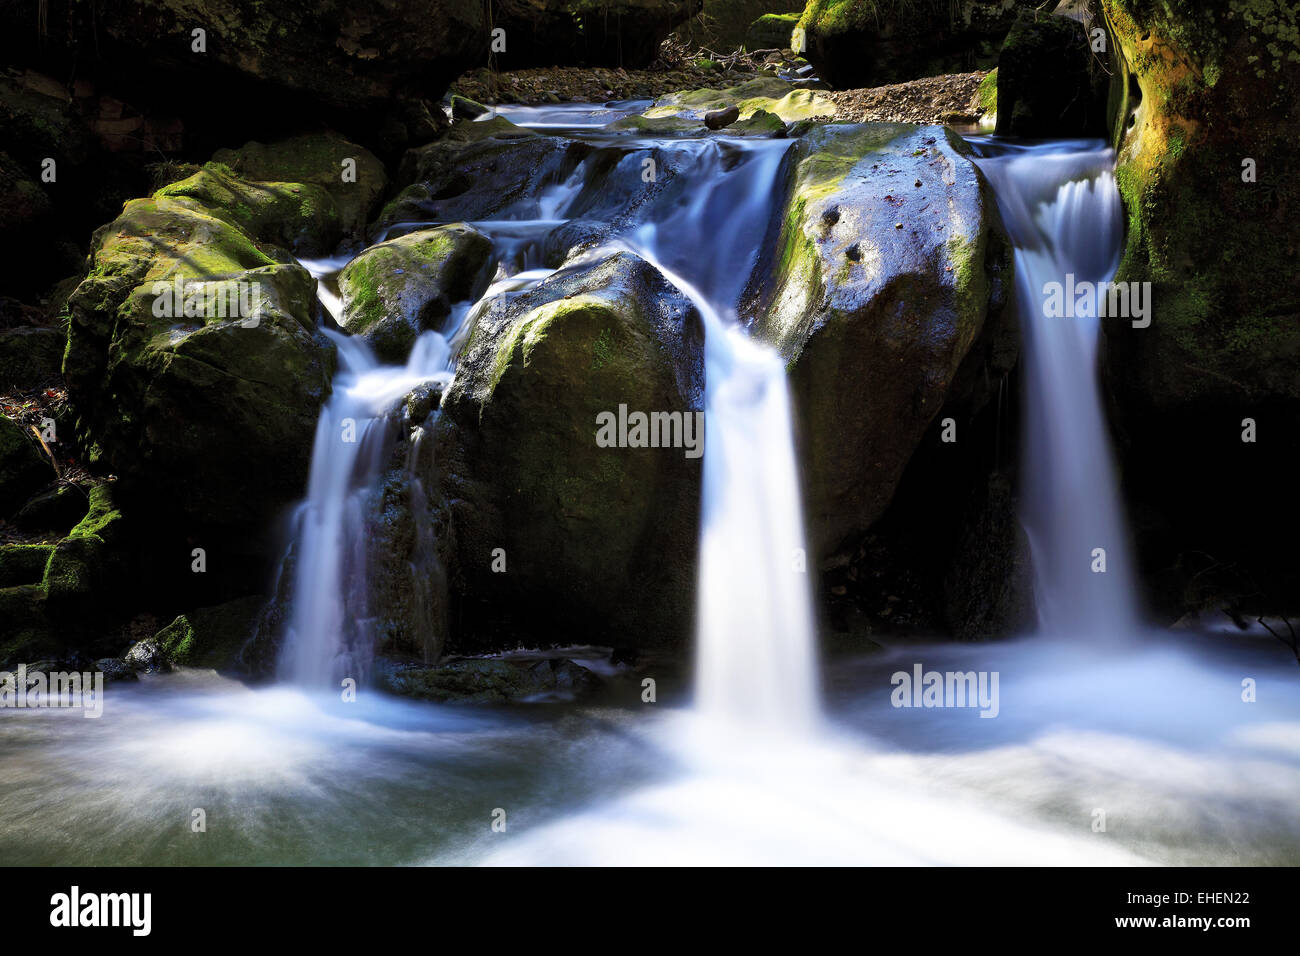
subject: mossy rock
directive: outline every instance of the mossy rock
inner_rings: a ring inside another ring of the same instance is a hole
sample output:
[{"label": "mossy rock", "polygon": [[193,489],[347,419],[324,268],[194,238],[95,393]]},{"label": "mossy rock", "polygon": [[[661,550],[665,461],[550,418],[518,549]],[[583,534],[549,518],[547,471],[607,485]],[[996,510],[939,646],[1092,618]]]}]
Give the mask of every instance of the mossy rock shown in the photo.
[{"label": "mossy rock", "polygon": [[824,552],[833,552],[882,516],[912,455],[937,412],[952,398],[959,368],[1001,314],[1012,287],[1012,257],[991,194],[960,139],[943,128],[875,123],[825,125],[808,133],[794,146],[792,182],[775,248],[766,267],[771,277],[763,287],[753,333],[775,345],[787,362],[801,440],[806,504],[812,540]]},{"label": "mossy rock", "polygon": [[259,241],[281,246],[300,257],[321,256],[333,250],[340,237],[340,217],[333,198],[325,188],[314,183],[280,182],[249,182],[234,176],[229,167],[210,161],[192,176],[162,188],[155,193],[155,198],[190,199],[200,204],[205,210]]},{"label": "mossy rock", "polygon": [[52,465],[36,440],[20,424],[0,414],[0,516],[8,517],[17,512],[30,497],[54,479],[55,475]]},{"label": "mossy rock", "polygon": [[487,285],[486,268],[493,248],[490,239],[463,223],[416,231],[368,248],[345,266],[338,280],[343,304],[341,324],[348,332],[366,339],[380,359],[394,363],[404,362],[419,332],[441,329],[454,303],[470,301]]},{"label": "mossy rock", "polygon": [[[163,194],[127,203],[117,220],[95,232],[89,274],[69,299],[70,329],[63,369],[91,466],[108,469],[160,515],[182,516],[196,530],[214,525],[264,527],[281,505],[301,495],[316,421],[333,372],[333,348],[314,328],[314,279],[298,264],[278,261],[275,248],[265,246],[193,197],[173,197]],[[226,292],[245,292],[250,314],[230,315]]]},{"label": "mossy rock", "polygon": [[986,115],[996,115],[998,108],[998,70],[995,68],[982,79],[977,90],[977,97],[979,105]]},{"label": "mossy rock", "polygon": [[753,21],[746,31],[744,38],[744,47],[748,50],[773,49],[782,50],[791,48],[792,34],[801,16],[797,13],[766,13]]},{"label": "mossy rock", "polygon": [[156,648],[159,660],[166,665],[227,670],[237,669],[239,653],[250,637],[263,601],[260,597],[245,597],[212,607],[202,608],[179,616],[154,636],[152,642]]},{"label": "mossy rock", "polygon": [[[1300,456],[1300,249],[1295,241],[1294,209],[1300,208],[1300,160],[1293,135],[1300,120],[1300,18],[1293,6],[1235,0],[1217,6],[1178,0],[1103,0],[1106,17],[1125,64],[1125,108],[1119,115],[1116,179],[1128,219],[1118,281],[1151,283],[1149,326],[1137,329],[1126,316],[1103,318],[1102,365],[1124,449],[1126,483],[1147,520],[1138,530],[1139,555],[1146,566],[1168,569],[1155,601],[1172,620],[1191,607],[1187,600],[1214,572],[1232,579],[1231,590],[1261,610],[1296,610],[1300,568],[1290,536],[1277,530],[1300,526],[1300,499],[1294,494],[1293,461]],[[1258,441],[1242,441],[1246,418],[1257,424]]]},{"label": "mossy rock", "polygon": [[11,670],[16,664],[59,655],[63,650],[63,645],[56,636],[56,631],[44,613],[45,595],[40,585],[18,585],[0,588],[0,669]]},{"label": "mossy rock", "polygon": [[786,136],[786,125],[780,117],[760,109],[753,112],[749,118],[730,124],[726,129],[727,135],[780,138]]},{"label": "mossy rock", "polygon": [[659,98],[643,115],[649,119],[671,116],[686,116],[702,118],[705,113],[737,106],[741,120],[747,120],[760,111],[778,116],[782,121],[789,122],[820,116],[833,116],[837,110],[830,97],[818,91],[796,89],[788,82],[772,77],[762,77],[723,90],[701,89],[669,94]]},{"label": "mossy rock", "polygon": [[[444,495],[451,505],[460,590],[471,601],[465,614],[510,615],[531,634],[567,634],[566,642],[580,639],[626,646],[641,643],[672,644],[686,640],[692,613],[700,463],[680,447],[602,447],[597,444],[598,416],[620,409],[687,414],[702,408],[702,328],[696,311],[649,264],[629,253],[619,253],[592,265],[561,271],[525,294],[497,301],[478,321],[443,402],[443,413],[435,428]],[[493,573],[497,549],[504,549],[507,573]]]},{"label": "mossy rock", "polygon": [[236,150],[217,150],[212,161],[227,166],[241,179],[274,191],[284,192],[284,184],[321,187],[331,196],[337,210],[339,227],[347,234],[360,234],[388,184],[388,176],[383,164],[365,148],[333,132],[322,132],[296,136],[270,144],[251,142]]}]

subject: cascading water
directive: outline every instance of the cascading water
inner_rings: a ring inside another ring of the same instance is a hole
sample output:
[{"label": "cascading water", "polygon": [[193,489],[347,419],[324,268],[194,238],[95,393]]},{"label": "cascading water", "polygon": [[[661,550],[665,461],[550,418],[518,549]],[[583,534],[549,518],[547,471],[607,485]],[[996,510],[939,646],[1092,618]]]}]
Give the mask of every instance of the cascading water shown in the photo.
[{"label": "cascading water", "polygon": [[397,401],[422,383],[449,378],[450,351],[443,334],[426,331],[417,341],[405,368],[397,369],[379,364],[362,341],[327,330],[338,348],[339,366],[331,397],[323,409],[316,430],[307,497],[295,512],[292,526],[294,571],[291,612],[279,663],[279,673],[290,681],[315,688],[334,686],[344,677],[366,681],[374,647],[371,611],[368,607],[365,524],[390,447],[387,414]]},{"label": "cascading water", "polygon": [[816,644],[804,558],[804,534],[787,383],[783,363],[772,349],[747,337],[736,317],[736,306],[758,256],[754,237],[766,233],[787,144],[779,141],[739,151],[734,144],[705,143],[687,172],[693,190],[688,199],[670,208],[668,215],[642,226],[628,242],[695,303],[705,327],[705,444],[698,576],[696,701],[702,715],[736,729],[797,735],[809,731],[817,718]]},{"label": "cascading water", "polygon": [[1097,142],[1058,142],[1028,145],[976,140],[978,164],[992,184],[1001,214],[1015,246],[1017,301],[1024,342],[1025,424],[1023,517],[1033,554],[1041,629],[1048,634],[1104,638],[1133,634],[1137,624],[1131,563],[1097,374],[1097,351],[1100,326],[1095,300],[1080,297],[1064,317],[1053,316],[1047,308],[1049,284],[1059,283],[1062,290],[1095,288],[1112,278],[1118,266],[1123,234],[1122,208],[1112,173],[1114,153]]},{"label": "cascading water", "polygon": [[[759,252],[755,237],[766,234],[788,141],[704,141],[671,143],[672,181],[616,242],[650,260],[694,303],[705,325],[705,445],[700,542],[697,697],[701,712],[728,725],[800,733],[811,729],[817,714],[815,642],[805,566],[802,518],[785,371],[777,354],[744,334],[735,310]],[[377,366],[363,345],[339,336],[342,368],[318,428],[309,494],[297,518],[298,561],[289,636],[282,654],[282,671],[297,681],[321,686],[348,674],[364,676],[374,644],[365,631],[370,616],[365,606],[364,519],[370,491],[378,480],[386,449],[384,412],[419,382],[446,373],[463,336],[450,333],[451,340],[426,332],[432,353],[414,354],[404,369]],[[492,236],[498,260],[531,266],[538,235],[561,223],[568,210],[593,201],[583,194],[584,172],[581,164],[566,181],[548,185],[533,199],[523,199],[500,219],[474,224]],[[497,280],[467,313],[462,332],[494,297],[539,282],[549,271],[534,269]],[[631,175],[640,176],[643,147],[626,137],[616,137],[612,145]],[[338,436],[345,420],[356,422],[356,442],[345,446]],[[321,274],[338,270],[343,262],[310,264]],[[337,309],[326,284],[322,300]]]}]

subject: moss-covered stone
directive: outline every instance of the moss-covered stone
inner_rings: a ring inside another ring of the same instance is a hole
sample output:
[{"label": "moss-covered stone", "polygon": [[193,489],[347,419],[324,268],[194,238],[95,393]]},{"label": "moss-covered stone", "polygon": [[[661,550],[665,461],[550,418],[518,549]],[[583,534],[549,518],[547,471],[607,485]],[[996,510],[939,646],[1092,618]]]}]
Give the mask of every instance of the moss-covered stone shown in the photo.
[{"label": "moss-covered stone", "polygon": [[319,256],[333,250],[340,236],[339,214],[331,194],[316,183],[277,182],[249,182],[236,177],[229,168],[219,163],[207,163],[194,175],[162,188],[155,193],[155,198],[188,199],[197,202],[210,214],[234,226],[247,235],[260,241],[282,246],[300,257]]},{"label": "moss-covered stone", "polygon": [[[1128,70],[1116,178],[1129,220],[1118,280],[1152,283],[1150,327],[1136,328],[1123,316],[1103,320],[1103,363],[1125,441],[1128,480],[1150,520],[1140,529],[1139,547],[1147,567],[1162,569],[1170,620],[1187,608],[1179,603],[1194,576],[1203,584],[1213,572],[1233,579],[1229,590],[1294,610],[1300,575],[1290,537],[1275,530],[1300,525],[1300,501],[1294,493],[1291,462],[1300,454],[1300,274],[1293,213],[1300,205],[1300,158],[1295,145],[1300,87],[1300,14],[1292,4],[1235,0],[1216,6],[1178,0],[1105,0],[1103,8]],[[1257,421],[1258,442],[1241,441],[1246,418]]]},{"label": "moss-covered stone", "polygon": [[349,332],[367,339],[378,357],[389,362],[403,363],[420,331],[441,328],[454,303],[472,300],[481,291],[489,277],[485,271],[492,249],[490,239],[463,223],[416,231],[370,247],[346,266],[338,280],[343,303],[342,324]]},{"label": "moss-covered stone", "polygon": [[865,530],[882,515],[918,442],[941,407],[949,399],[959,367],[1002,309],[1011,288],[1011,255],[990,195],[960,139],[942,128],[895,124],[830,124],[809,132],[794,148],[793,180],[753,332],[776,346],[787,362],[803,450],[806,501],[813,541],[828,553]]},{"label": "moss-covered stone", "polygon": [[801,16],[797,13],[765,13],[750,24],[744,35],[744,47],[748,50],[773,49],[779,50],[790,49],[792,34]]},{"label": "moss-covered stone", "polygon": [[[444,494],[451,505],[460,593],[473,599],[463,605],[470,632],[487,618],[512,619],[540,639],[587,640],[625,645],[684,641],[691,618],[700,461],[681,447],[602,447],[597,443],[598,415],[626,410],[690,415],[702,402],[702,327],[693,309],[647,262],[623,252],[593,265],[561,272],[521,296],[499,301],[479,319],[447,394],[435,432]],[[503,550],[507,573],[493,573],[498,548]]]},{"label": "moss-covered stone", "polygon": [[[217,150],[212,162],[227,166],[240,178],[290,203],[289,212],[297,211],[313,223],[318,216],[329,216],[318,194],[306,187],[314,186],[326,190],[337,209],[339,227],[347,234],[360,234],[388,185],[388,176],[383,164],[365,148],[333,132],[300,135],[269,144],[250,142],[236,150]],[[277,227],[293,230],[293,217],[270,217],[273,222],[289,222]],[[287,184],[299,184],[298,193],[287,196]]]},{"label": "moss-covered stone", "polygon": [[827,95],[819,91],[796,89],[788,82],[774,77],[761,77],[737,86],[721,90],[701,89],[669,94],[659,98],[643,115],[649,119],[672,116],[686,116],[702,118],[704,114],[734,106],[739,109],[741,120],[750,119],[758,110],[772,114],[787,122],[801,120],[819,116],[833,116],[836,110],[834,104]]},{"label": "moss-covered stone", "polygon": [[63,648],[44,612],[44,590],[38,585],[19,585],[0,588],[0,669],[10,669],[17,664],[59,654]]},{"label": "moss-covered stone", "polygon": [[5,416],[0,415],[0,516],[9,517],[20,509],[29,497],[54,479],[55,475],[52,465],[41,449],[39,443],[21,425]]},{"label": "moss-covered stone", "polygon": [[263,601],[258,597],[245,597],[212,607],[202,608],[179,616],[153,637],[154,660],[163,667],[178,666],[232,670],[236,668],[241,650],[250,637]]},{"label": "moss-covered stone", "polygon": [[986,115],[996,115],[997,108],[998,72],[996,67],[982,79],[978,87],[977,96],[980,107]]},{"label": "moss-covered stone", "polygon": [[319,406],[328,390],[333,364],[332,348],[314,330],[314,279],[298,264],[280,262],[274,248],[261,244],[193,196],[170,196],[165,189],[158,197],[128,202],[117,220],[95,232],[89,274],[69,300],[70,328],[64,371],[88,458],[93,466],[110,469],[149,506],[201,525],[262,525],[282,503],[300,495]]}]

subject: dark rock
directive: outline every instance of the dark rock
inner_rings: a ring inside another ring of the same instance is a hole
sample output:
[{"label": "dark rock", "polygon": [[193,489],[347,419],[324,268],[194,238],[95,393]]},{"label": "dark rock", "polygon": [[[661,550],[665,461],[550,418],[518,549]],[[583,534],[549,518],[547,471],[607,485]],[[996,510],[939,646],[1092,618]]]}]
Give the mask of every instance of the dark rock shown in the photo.
[{"label": "dark rock", "polygon": [[712,130],[721,129],[735,122],[739,119],[740,112],[738,106],[733,106],[723,109],[706,113],[704,117],[705,125]]},{"label": "dark rock", "polygon": [[597,415],[627,410],[689,415],[702,407],[702,326],[691,306],[652,266],[627,252],[560,272],[527,293],[497,301],[475,324],[435,429],[443,492],[451,505],[457,579],[466,642],[502,640],[491,628],[524,628],[541,642],[623,645],[680,643],[688,636],[692,616],[700,466],[682,447],[599,447]]},{"label": "dark rock", "polygon": [[1094,57],[1082,23],[1072,18],[1026,10],[1021,12],[1008,34],[997,63],[997,134],[1035,138],[1104,136],[1106,132],[1106,107],[1108,80],[1102,62]]},{"label": "dark rock", "polygon": [[50,461],[32,435],[18,423],[0,414],[0,516],[7,517],[18,511],[30,496],[41,489],[56,477]]},{"label": "dark rock", "polygon": [[809,0],[794,31],[792,46],[812,63],[818,76],[837,89],[871,87],[923,77],[990,68],[1019,8],[1037,7],[1037,0],[924,0],[918,3],[866,3],[859,0]]},{"label": "dark rock", "polygon": [[[1300,47],[1293,14],[1273,5],[1232,15],[1186,0],[1157,5],[1122,0],[1105,0],[1104,9],[1125,63],[1124,102],[1116,112],[1119,146],[1116,179],[1129,218],[1118,282],[1151,282],[1148,327],[1135,327],[1130,316],[1103,318],[1102,371],[1116,410],[1126,488],[1131,492],[1139,556],[1161,615],[1171,622],[1198,603],[1196,594],[1211,581],[1225,598],[1233,594],[1240,610],[1295,612],[1300,573],[1293,529],[1300,527],[1300,497],[1295,494],[1294,462],[1300,459],[1300,275],[1293,211],[1300,207],[1300,158],[1293,135],[1300,117]],[[1257,423],[1256,441],[1243,441],[1246,418]]]},{"label": "dark rock", "polygon": [[61,384],[61,369],[65,340],[64,332],[54,328],[24,327],[0,331],[0,389],[34,389],[44,385]]},{"label": "dark rock", "polygon": [[992,316],[999,316],[1011,290],[1012,258],[992,197],[959,138],[942,128],[889,124],[832,125],[813,129],[794,146],[792,184],[770,274],[761,291],[753,333],[775,344],[788,364],[802,452],[806,508],[812,540],[821,553],[831,553],[866,530],[882,515],[917,444],[952,392],[960,367]]}]

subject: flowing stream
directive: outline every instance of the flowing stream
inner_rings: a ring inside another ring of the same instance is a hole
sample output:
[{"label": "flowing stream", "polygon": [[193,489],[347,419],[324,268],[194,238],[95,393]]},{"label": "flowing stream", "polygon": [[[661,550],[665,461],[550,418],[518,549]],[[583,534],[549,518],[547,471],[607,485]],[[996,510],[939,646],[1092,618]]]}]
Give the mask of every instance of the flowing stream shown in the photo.
[{"label": "flowing stream", "polygon": [[[706,435],[701,526],[696,689],[692,706],[606,704],[471,709],[365,694],[345,705],[335,691],[342,676],[364,678],[372,652],[360,526],[386,455],[394,405],[416,385],[448,376],[466,327],[491,298],[524,290],[549,275],[540,252],[546,233],[595,202],[582,167],[478,227],[491,238],[501,267],[481,302],[460,304],[443,330],[423,336],[405,367],[380,366],[362,345],[336,334],[341,366],[317,433],[308,495],[293,520],[294,602],[279,684],[261,689],[193,670],[110,689],[103,721],[53,709],[0,714],[0,859],[30,863],[754,863],[929,864],[1274,863],[1300,860],[1300,704],[1293,664],[1266,635],[1181,635],[1177,642],[1142,633],[1095,369],[1096,315],[1049,320],[1041,308],[1043,286],[1066,275],[1097,282],[1113,273],[1122,230],[1108,152],[1097,143],[1010,144],[979,138],[975,147],[1017,248],[1026,404],[1024,488],[1042,623],[1037,635],[991,645],[901,643],[819,668],[807,576],[796,559],[804,545],[784,367],[771,351],[747,338],[736,308],[772,212],[787,143],[719,138],[650,140],[598,129],[635,105],[506,111],[515,120],[591,141],[593,162],[614,159],[634,170],[653,155],[677,174],[651,205],[609,238],[654,263],[695,304],[706,326]],[[997,720],[970,709],[893,707],[893,674],[924,669],[1000,674]],[[1257,703],[1242,703],[1242,679],[1256,681]],[[191,831],[193,809],[206,810],[207,832]],[[324,280],[344,262],[308,264]],[[491,829],[496,809],[508,811],[506,832]],[[1092,571],[1095,548],[1105,548],[1106,572]],[[327,281],[321,298],[337,314]]]}]

